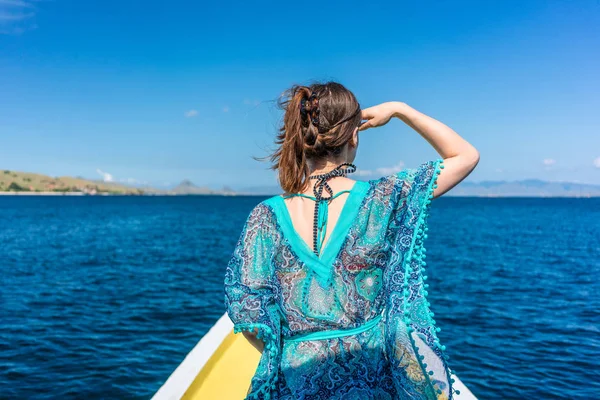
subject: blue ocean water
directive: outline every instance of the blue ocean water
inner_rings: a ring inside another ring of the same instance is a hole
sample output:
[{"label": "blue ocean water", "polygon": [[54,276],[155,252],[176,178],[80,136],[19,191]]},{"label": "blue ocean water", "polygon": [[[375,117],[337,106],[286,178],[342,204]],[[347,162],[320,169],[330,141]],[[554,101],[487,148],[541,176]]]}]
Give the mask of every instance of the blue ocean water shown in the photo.
[{"label": "blue ocean water", "polygon": [[[201,337],[223,313],[223,273],[248,212],[262,197],[0,197],[0,244],[2,273],[0,279],[0,399],[122,399],[151,397]],[[433,201],[428,242],[429,296],[453,370],[480,399],[600,399],[600,199],[491,199],[442,197]]]}]

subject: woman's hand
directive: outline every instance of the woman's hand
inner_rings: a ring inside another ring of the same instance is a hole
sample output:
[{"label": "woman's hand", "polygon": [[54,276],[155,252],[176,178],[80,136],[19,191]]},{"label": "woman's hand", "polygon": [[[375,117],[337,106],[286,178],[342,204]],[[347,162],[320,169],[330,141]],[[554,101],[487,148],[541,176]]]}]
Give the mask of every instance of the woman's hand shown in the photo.
[{"label": "woman's hand", "polygon": [[444,169],[437,179],[437,186],[433,193],[434,197],[438,197],[451,189],[469,175],[479,162],[479,152],[469,143],[448,126],[418,111],[402,102],[393,101],[384,103],[362,110],[362,119],[366,121],[358,129],[363,130],[382,126],[388,123],[392,117],[397,117],[416,131],[431,144],[444,160]]},{"label": "woman's hand", "polygon": [[362,110],[362,120],[368,120],[359,127],[359,130],[365,130],[369,128],[379,127],[384,125],[388,123],[392,117],[396,115],[399,107],[400,102],[387,102],[371,107]]}]

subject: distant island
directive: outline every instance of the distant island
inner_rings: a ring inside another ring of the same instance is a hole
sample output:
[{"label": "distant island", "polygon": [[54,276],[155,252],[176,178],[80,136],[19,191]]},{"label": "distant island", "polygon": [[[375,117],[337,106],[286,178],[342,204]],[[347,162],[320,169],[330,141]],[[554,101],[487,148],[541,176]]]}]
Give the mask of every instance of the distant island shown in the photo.
[{"label": "distant island", "polygon": [[[226,187],[219,189],[213,189],[203,186],[198,186],[188,180],[184,180],[178,185],[170,189],[158,189],[151,187],[137,187],[111,182],[90,180],[79,177],[53,177],[45,175],[7,170],[0,170],[0,195],[172,195],[176,196],[189,195],[211,195],[234,196],[239,195],[270,196],[282,193],[280,188],[276,186],[249,187],[244,189],[236,190]],[[600,197],[600,185],[596,185],[565,182],[553,182],[529,179],[517,181],[502,181],[462,182],[444,196],[485,197],[577,197],[581,198]]]},{"label": "distant island", "polygon": [[163,190],[150,187],[135,187],[112,182],[90,180],[78,177],[55,177],[39,174],[6,170],[0,170],[0,195],[236,195],[234,191],[228,188],[217,190],[197,186],[188,180],[185,180],[171,190]]},{"label": "distant island", "polygon": [[528,180],[510,181],[500,181],[462,182],[450,191],[447,195],[455,196],[496,197],[576,197],[581,198],[596,197],[600,197],[600,185],[587,184],[568,182],[557,182],[545,181],[534,179],[526,179]]},{"label": "distant island", "polygon": [[169,191],[169,193],[177,195],[236,195],[237,193],[230,188],[226,187],[220,190],[215,190],[205,187],[201,187],[194,185],[190,180],[184,180],[178,185]]}]

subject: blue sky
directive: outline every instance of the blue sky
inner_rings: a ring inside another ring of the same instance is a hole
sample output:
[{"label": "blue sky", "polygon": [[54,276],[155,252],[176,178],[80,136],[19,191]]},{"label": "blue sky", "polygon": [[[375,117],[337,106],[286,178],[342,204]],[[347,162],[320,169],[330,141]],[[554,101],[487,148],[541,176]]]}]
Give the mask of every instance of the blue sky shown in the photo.
[{"label": "blue sky", "polygon": [[[0,169],[100,178],[99,170],[115,181],[147,182],[157,186],[172,185],[186,178],[200,185],[243,187],[277,184],[273,171],[250,157],[268,154],[281,116],[273,101],[291,84],[335,79],[353,90],[364,107],[391,100],[403,101],[452,127],[478,148],[482,159],[468,181],[530,179],[600,183],[600,2],[593,0],[563,1],[469,1],[309,2],[233,2],[134,1],[0,0]],[[397,119],[383,128],[362,132],[357,166],[380,174],[398,167],[413,167],[438,155],[419,135]]]}]

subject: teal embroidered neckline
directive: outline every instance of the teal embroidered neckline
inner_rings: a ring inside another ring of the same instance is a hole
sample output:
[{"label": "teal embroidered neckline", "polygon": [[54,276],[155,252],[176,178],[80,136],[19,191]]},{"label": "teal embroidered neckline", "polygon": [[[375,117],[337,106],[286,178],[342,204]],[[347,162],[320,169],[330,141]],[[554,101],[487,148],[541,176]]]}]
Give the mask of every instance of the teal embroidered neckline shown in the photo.
[{"label": "teal embroidered neckline", "polygon": [[310,199],[316,202],[320,202],[318,210],[318,218],[314,221],[317,227],[316,246],[316,254],[321,254],[322,245],[326,235],[327,230],[328,212],[328,208],[329,202],[333,200],[343,194],[352,192],[349,190],[342,190],[331,197],[326,199],[317,199],[316,197],[298,193],[289,195],[284,197],[284,199],[295,197],[301,197]]},{"label": "teal embroidered neckline", "polygon": [[295,229],[292,223],[291,217],[287,208],[284,197],[280,195],[272,197],[264,202],[273,209],[279,224],[282,233],[289,243],[292,249],[297,255],[300,260],[315,274],[318,281],[323,287],[328,286],[331,282],[333,263],[337,257],[347,235],[360,209],[360,205],[368,192],[370,187],[369,182],[363,181],[356,181],[354,185],[350,190],[339,217],[329,237],[318,257]]}]

